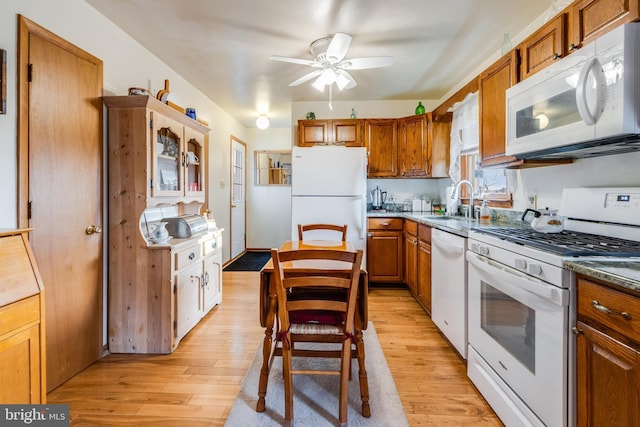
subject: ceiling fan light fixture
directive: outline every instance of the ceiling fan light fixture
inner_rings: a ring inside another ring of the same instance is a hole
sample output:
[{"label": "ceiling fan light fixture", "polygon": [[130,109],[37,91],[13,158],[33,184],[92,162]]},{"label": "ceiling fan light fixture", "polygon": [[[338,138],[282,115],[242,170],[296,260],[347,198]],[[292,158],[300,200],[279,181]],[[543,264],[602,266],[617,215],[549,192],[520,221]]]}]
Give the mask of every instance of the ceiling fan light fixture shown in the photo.
[{"label": "ceiling fan light fixture", "polygon": [[258,129],[263,130],[268,128],[269,126],[269,120],[265,114],[261,114],[256,120],[256,125]]}]

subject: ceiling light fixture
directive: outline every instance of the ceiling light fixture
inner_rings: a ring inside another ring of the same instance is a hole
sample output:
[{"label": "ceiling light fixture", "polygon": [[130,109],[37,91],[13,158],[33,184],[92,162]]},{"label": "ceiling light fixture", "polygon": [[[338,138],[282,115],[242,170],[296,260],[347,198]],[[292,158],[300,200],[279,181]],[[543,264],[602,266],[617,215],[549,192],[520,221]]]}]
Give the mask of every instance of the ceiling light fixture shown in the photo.
[{"label": "ceiling light fixture", "polygon": [[256,123],[257,128],[263,130],[268,128],[269,126],[269,120],[265,114],[262,114],[257,118]]}]

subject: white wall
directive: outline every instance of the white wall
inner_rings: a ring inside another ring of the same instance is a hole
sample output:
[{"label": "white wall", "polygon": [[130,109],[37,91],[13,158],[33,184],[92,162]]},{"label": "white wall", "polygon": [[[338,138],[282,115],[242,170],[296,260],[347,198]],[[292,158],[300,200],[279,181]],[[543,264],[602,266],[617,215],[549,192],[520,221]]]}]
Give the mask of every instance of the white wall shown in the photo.
[{"label": "white wall", "polygon": [[526,209],[526,199],[528,195],[537,195],[537,207],[555,209],[559,208],[562,189],[573,187],[598,187],[619,186],[623,187],[634,186],[640,187],[640,152],[631,153],[576,160],[573,164],[519,170],[514,173],[514,210],[522,210]]},{"label": "white wall", "polygon": [[[165,78],[170,80],[172,92],[177,93],[181,105],[196,108],[199,118],[208,121],[211,128],[209,169],[210,183],[208,193],[210,205],[219,226],[229,229],[230,179],[229,161],[230,157],[230,135],[234,134],[243,140],[246,133],[246,128],[174,71],[82,0],[1,0],[0,5],[0,48],[6,49],[8,56],[7,115],[0,115],[0,198],[0,228],[13,228],[17,226],[17,176],[16,151],[17,143],[16,128],[17,124],[16,103],[17,14],[21,14],[102,60],[104,64],[104,95],[126,95],[128,88],[133,86],[147,88],[155,92],[163,87]],[[228,261],[230,243],[229,234],[225,233],[223,258]]]},{"label": "white wall", "polygon": [[280,246],[283,242],[291,239],[291,185],[255,185],[256,179],[255,150],[290,150],[292,145],[290,128],[270,128],[265,130],[249,129],[249,139],[247,149],[248,168],[247,181],[247,204],[246,208],[247,216],[246,244],[248,249],[267,249]]}]

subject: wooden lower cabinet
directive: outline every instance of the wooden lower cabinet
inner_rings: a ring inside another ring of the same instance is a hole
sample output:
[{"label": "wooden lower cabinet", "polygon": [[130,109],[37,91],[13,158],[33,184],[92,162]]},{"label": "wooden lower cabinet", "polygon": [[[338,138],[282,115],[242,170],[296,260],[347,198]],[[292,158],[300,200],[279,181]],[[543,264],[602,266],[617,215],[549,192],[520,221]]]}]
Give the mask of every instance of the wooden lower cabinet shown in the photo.
[{"label": "wooden lower cabinet", "polygon": [[417,235],[418,225],[416,222],[408,220],[404,220],[404,249],[404,280],[409,289],[415,297],[417,294],[418,268],[418,239]]},{"label": "wooden lower cabinet", "polygon": [[431,227],[421,224],[420,223],[418,231],[417,266],[416,299],[420,303],[427,313],[431,314],[431,231]]},{"label": "wooden lower cabinet", "polygon": [[368,225],[367,252],[367,269],[369,282],[401,282],[404,280],[403,269],[403,218],[368,218]]},{"label": "wooden lower cabinet", "polygon": [[46,404],[46,367],[44,297],[44,288],[27,237],[28,230],[0,231],[0,404]]},{"label": "wooden lower cabinet", "polygon": [[[621,427],[640,426],[640,296],[635,296],[614,290],[604,285],[579,276],[578,281],[578,320],[575,330],[577,338],[577,425],[584,427],[612,426]],[[606,314],[605,307],[613,311]]]},{"label": "wooden lower cabinet", "polygon": [[132,272],[122,272],[123,276],[117,280],[113,276],[110,285],[109,326],[109,350],[113,353],[170,353],[176,349],[181,339],[216,305],[222,302],[222,230],[218,229],[171,246],[147,247],[139,248],[138,258],[144,257],[146,263],[135,273],[137,280],[134,287],[130,280]]}]

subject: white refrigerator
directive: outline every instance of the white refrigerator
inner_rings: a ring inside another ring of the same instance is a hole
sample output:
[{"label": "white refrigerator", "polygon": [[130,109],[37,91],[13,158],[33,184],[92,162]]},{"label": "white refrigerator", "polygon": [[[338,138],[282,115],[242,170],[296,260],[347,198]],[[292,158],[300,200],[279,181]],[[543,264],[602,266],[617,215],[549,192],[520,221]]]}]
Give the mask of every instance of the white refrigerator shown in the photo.
[{"label": "white refrigerator", "polygon": [[[297,224],[319,223],[348,224],[347,240],[354,244],[356,249],[366,249],[367,220],[366,215],[366,188],[367,156],[365,147],[324,146],[302,147],[293,146],[292,151],[292,204],[292,240],[298,240]],[[318,230],[305,233],[305,239],[321,239],[336,240],[336,232]]]}]

